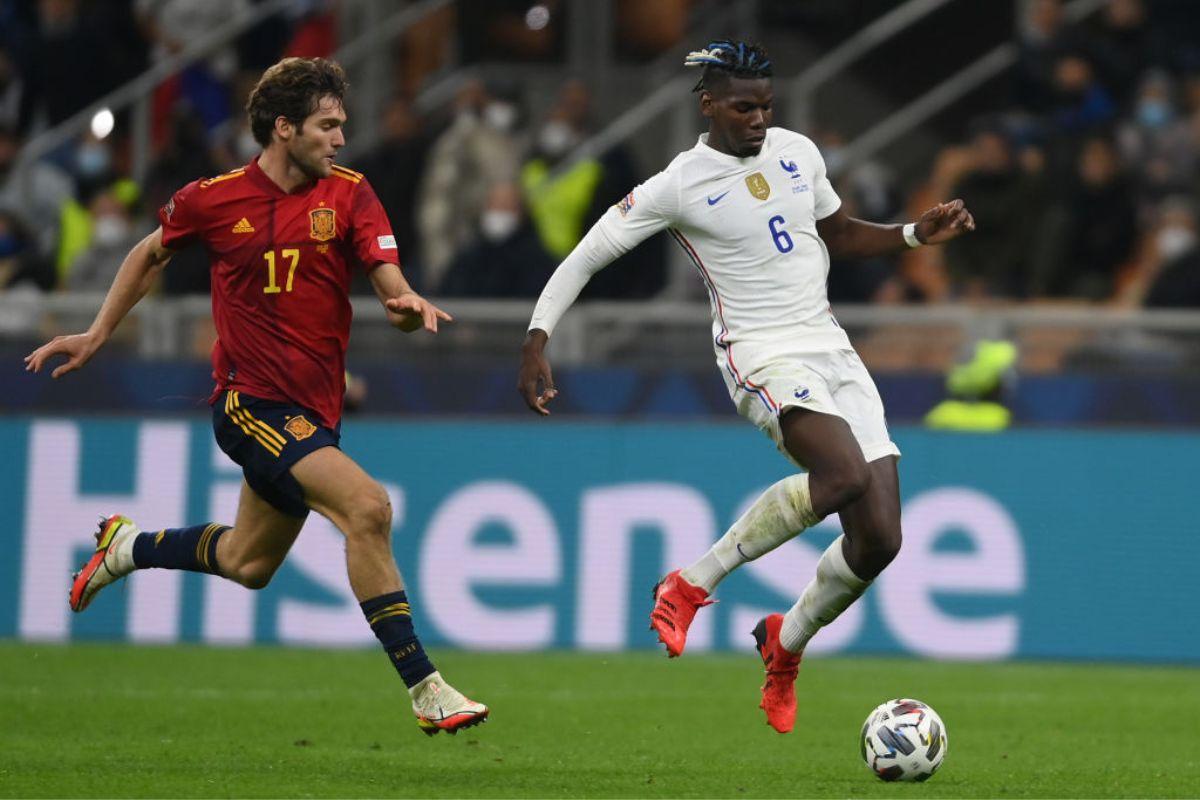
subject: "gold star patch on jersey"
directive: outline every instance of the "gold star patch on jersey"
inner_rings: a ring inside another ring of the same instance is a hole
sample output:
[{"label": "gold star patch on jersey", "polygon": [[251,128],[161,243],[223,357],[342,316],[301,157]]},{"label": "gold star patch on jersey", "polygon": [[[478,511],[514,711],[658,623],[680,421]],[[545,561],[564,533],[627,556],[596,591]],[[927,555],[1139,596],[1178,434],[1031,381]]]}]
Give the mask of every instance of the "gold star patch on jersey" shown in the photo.
[{"label": "gold star patch on jersey", "polygon": [[310,437],[317,431],[317,427],[306,419],[302,414],[289,419],[284,426],[284,430],[292,436],[295,440],[299,441]]},{"label": "gold star patch on jersey", "polygon": [[771,189],[769,184],[761,172],[757,172],[752,174],[745,179],[746,184],[751,194],[760,201],[764,201],[769,197]]},{"label": "gold star patch on jersey", "polygon": [[331,208],[318,208],[310,211],[310,237],[317,241],[327,241],[332,239],[336,236],[335,211]]}]

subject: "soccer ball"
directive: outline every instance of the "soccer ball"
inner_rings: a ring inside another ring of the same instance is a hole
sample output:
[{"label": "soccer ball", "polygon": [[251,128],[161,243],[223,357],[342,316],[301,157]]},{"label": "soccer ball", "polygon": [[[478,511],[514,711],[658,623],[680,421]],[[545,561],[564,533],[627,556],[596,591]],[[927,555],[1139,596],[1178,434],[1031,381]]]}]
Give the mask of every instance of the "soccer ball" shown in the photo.
[{"label": "soccer ball", "polygon": [[925,781],[934,774],[943,762],[947,751],[947,736],[945,726],[936,712],[924,703],[911,699],[892,699],[878,706],[869,714],[863,725],[860,740],[861,756],[868,767],[883,781]]}]

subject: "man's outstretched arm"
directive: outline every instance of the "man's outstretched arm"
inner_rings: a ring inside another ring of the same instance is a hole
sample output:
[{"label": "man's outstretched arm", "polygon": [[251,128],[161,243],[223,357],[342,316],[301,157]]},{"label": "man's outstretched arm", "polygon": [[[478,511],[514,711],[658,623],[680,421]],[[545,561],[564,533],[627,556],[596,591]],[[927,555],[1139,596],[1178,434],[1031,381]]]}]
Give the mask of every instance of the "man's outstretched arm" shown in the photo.
[{"label": "man's outstretched arm", "polygon": [[863,258],[891,254],[919,244],[940,244],[973,230],[975,226],[974,219],[961,200],[957,199],[928,209],[913,226],[912,234],[916,242],[906,239],[903,225],[884,225],[867,222],[849,216],[840,208],[832,214],[816,223],[818,233],[826,245],[832,258],[841,259]]},{"label": "man's outstretched arm", "polygon": [[56,378],[82,367],[107,340],[124,317],[147,293],[175,252],[162,245],[163,228],[159,227],[131,249],[122,264],[95,319],[87,331],[81,334],[58,336],[25,357],[26,371],[38,372],[49,359],[57,355],[65,355],[68,360],[53,370],[51,377]]},{"label": "man's outstretched arm", "polygon": [[412,289],[404,277],[400,267],[393,263],[381,262],[370,273],[370,280],[377,295],[387,311],[390,324],[405,332],[411,332],[423,327],[431,333],[437,333],[439,320],[449,322],[453,320],[452,316],[422,297]]}]

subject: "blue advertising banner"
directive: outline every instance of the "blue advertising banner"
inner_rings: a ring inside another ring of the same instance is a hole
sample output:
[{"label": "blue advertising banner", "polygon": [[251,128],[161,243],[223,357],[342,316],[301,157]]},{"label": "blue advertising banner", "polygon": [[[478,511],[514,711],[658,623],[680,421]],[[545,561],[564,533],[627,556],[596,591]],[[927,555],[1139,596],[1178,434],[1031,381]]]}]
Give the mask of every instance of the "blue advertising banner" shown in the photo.
[{"label": "blue advertising banner", "polygon": [[[475,649],[623,649],[655,646],[647,625],[651,587],[663,573],[698,557],[763,489],[790,471],[769,442],[743,423],[614,424],[531,420],[519,423],[351,421],[342,447],[385,485],[393,501],[395,551],[408,582],[419,630],[428,643]],[[993,436],[942,434],[903,428],[893,433],[900,447],[905,544],[900,556],[861,600],[813,640],[812,651],[894,653],[958,659],[1061,658],[1200,662],[1200,624],[1195,620],[1200,528],[1193,514],[1200,435],[1189,433],[1015,431]],[[374,642],[346,582],[342,536],[314,514],[270,587],[257,593],[210,576],[162,570],[143,571],[100,595],[84,614],[71,615],[66,600],[70,573],[88,557],[97,515],[121,511],[149,530],[208,521],[233,522],[242,477],[215,445],[207,422],[197,420],[9,418],[0,421],[0,510],[6,523],[0,531],[0,637],[43,640],[117,638],[131,641],[364,645]],[[718,587],[719,603],[700,612],[689,638],[689,651],[751,648],[749,632],[760,615],[789,608],[811,577],[818,557],[839,530],[834,517],[740,570]]]}]

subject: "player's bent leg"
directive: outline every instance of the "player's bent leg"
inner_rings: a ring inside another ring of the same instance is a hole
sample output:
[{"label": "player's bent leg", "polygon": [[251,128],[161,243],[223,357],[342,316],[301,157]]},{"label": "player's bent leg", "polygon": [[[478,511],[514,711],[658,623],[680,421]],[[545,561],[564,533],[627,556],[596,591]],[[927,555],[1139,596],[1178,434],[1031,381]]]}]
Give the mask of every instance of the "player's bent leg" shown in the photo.
[{"label": "player's bent leg", "polygon": [[70,596],[70,607],[77,612],[85,609],[99,590],[138,569],[155,568],[179,569],[220,575],[253,589],[265,587],[292,546],[304,520],[282,513],[270,505],[244,483],[235,527],[210,523],[181,528],[143,532],[127,517],[116,515],[101,520],[96,550],[86,565],[74,576]]},{"label": "player's bent leg", "polygon": [[289,515],[274,507],[253,490],[247,482],[243,481],[234,528],[223,535],[216,546],[216,561],[221,575],[250,589],[264,589],[288,554],[305,522],[303,518]]},{"label": "player's bent leg", "polygon": [[[794,684],[804,647],[819,628],[831,622],[865,590],[869,583],[854,572],[846,562],[847,537],[842,535],[826,550],[818,564],[817,573],[793,608],[785,615],[774,614],[763,619],[752,633],[766,673],[760,706],[766,713],[768,724],[781,733],[793,730],[797,707]],[[790,409],[781,420],[784,445],[789,455],[808,469],[810,498],[813,513],[820,517],[838,511],[845,523],[845,510],[863,502],[885,505],[877,496],[887,488],[873,488],[874,471],[865,461],[862,451],[847,422],[838,416],[800,409]]]},{"label": "player's bent leg", "polygon": [[785,615],[780,636],[783,646],[793,652],[800,652],[819,629],[830,623],[863,594],[874,579],[899,551],[901,541],[899,491],[895,456],[886,456],[870,463],[873,475],[869,491],[839,512],[844,532],[830,545],[819,560],[816,574],[792,609]]},{"label": "player's bent leg", "polygon": [[897,456],[886,456],[868,463],[871,474],[870,488],[864,495],[841,510],[839,514],[846,537],[845,556],[848,564],[855,574],[866,580],[872,580],[886,568],[899,552],[902,540]]},{"label": "player's bent leg", "polygon": [[742,564],[759,558],[818,522],[819,518],[812,508],[808,474],[795,474],[778,481],[757,498],[751,506],[699,560],[679,571],[672,572],[655,587],[653,594],[655,604],[650,616],[650,625],[666,648],[670,657],[676,657],[683,652],[689,627],[698,609],[713,602],[709,597],[721,581]]},{"label": "player's bent leg", "polygon": [[352,590],[360,601],[403,588],[402,579],[394,559],[391,547],[392,510],[386,490],[345,453],[334,447],[324,447],[309,454],[292,466],[291,472],[303,489],[305,501],[308,506],[330,520],[347,539],[347,567]]},{"label": "player's bent leg", "polygon": [[335,447],[324,447],[309,454],[292,466],[291,473],[303,488],[306,503],[334,523],[345,534],[347,545],[347,565],[351,586],[369,624],[408,689],[419,728],[431,735],[443,731],[451,733],[486,720],[489,710],[485,705],[472,701],[444,681],[427,656],[413,628],[412,610],[391,550],[391,505],[385,490],[356,463]]},{"label": "player's bent leg", "polygon": [[870,487],[872,473],[848,423],[839,416],[792,407],[784,410],[780,422],[785,450],[792,458],[808,470],[811,507],[819,520],[840,510],[864,495]]}]

